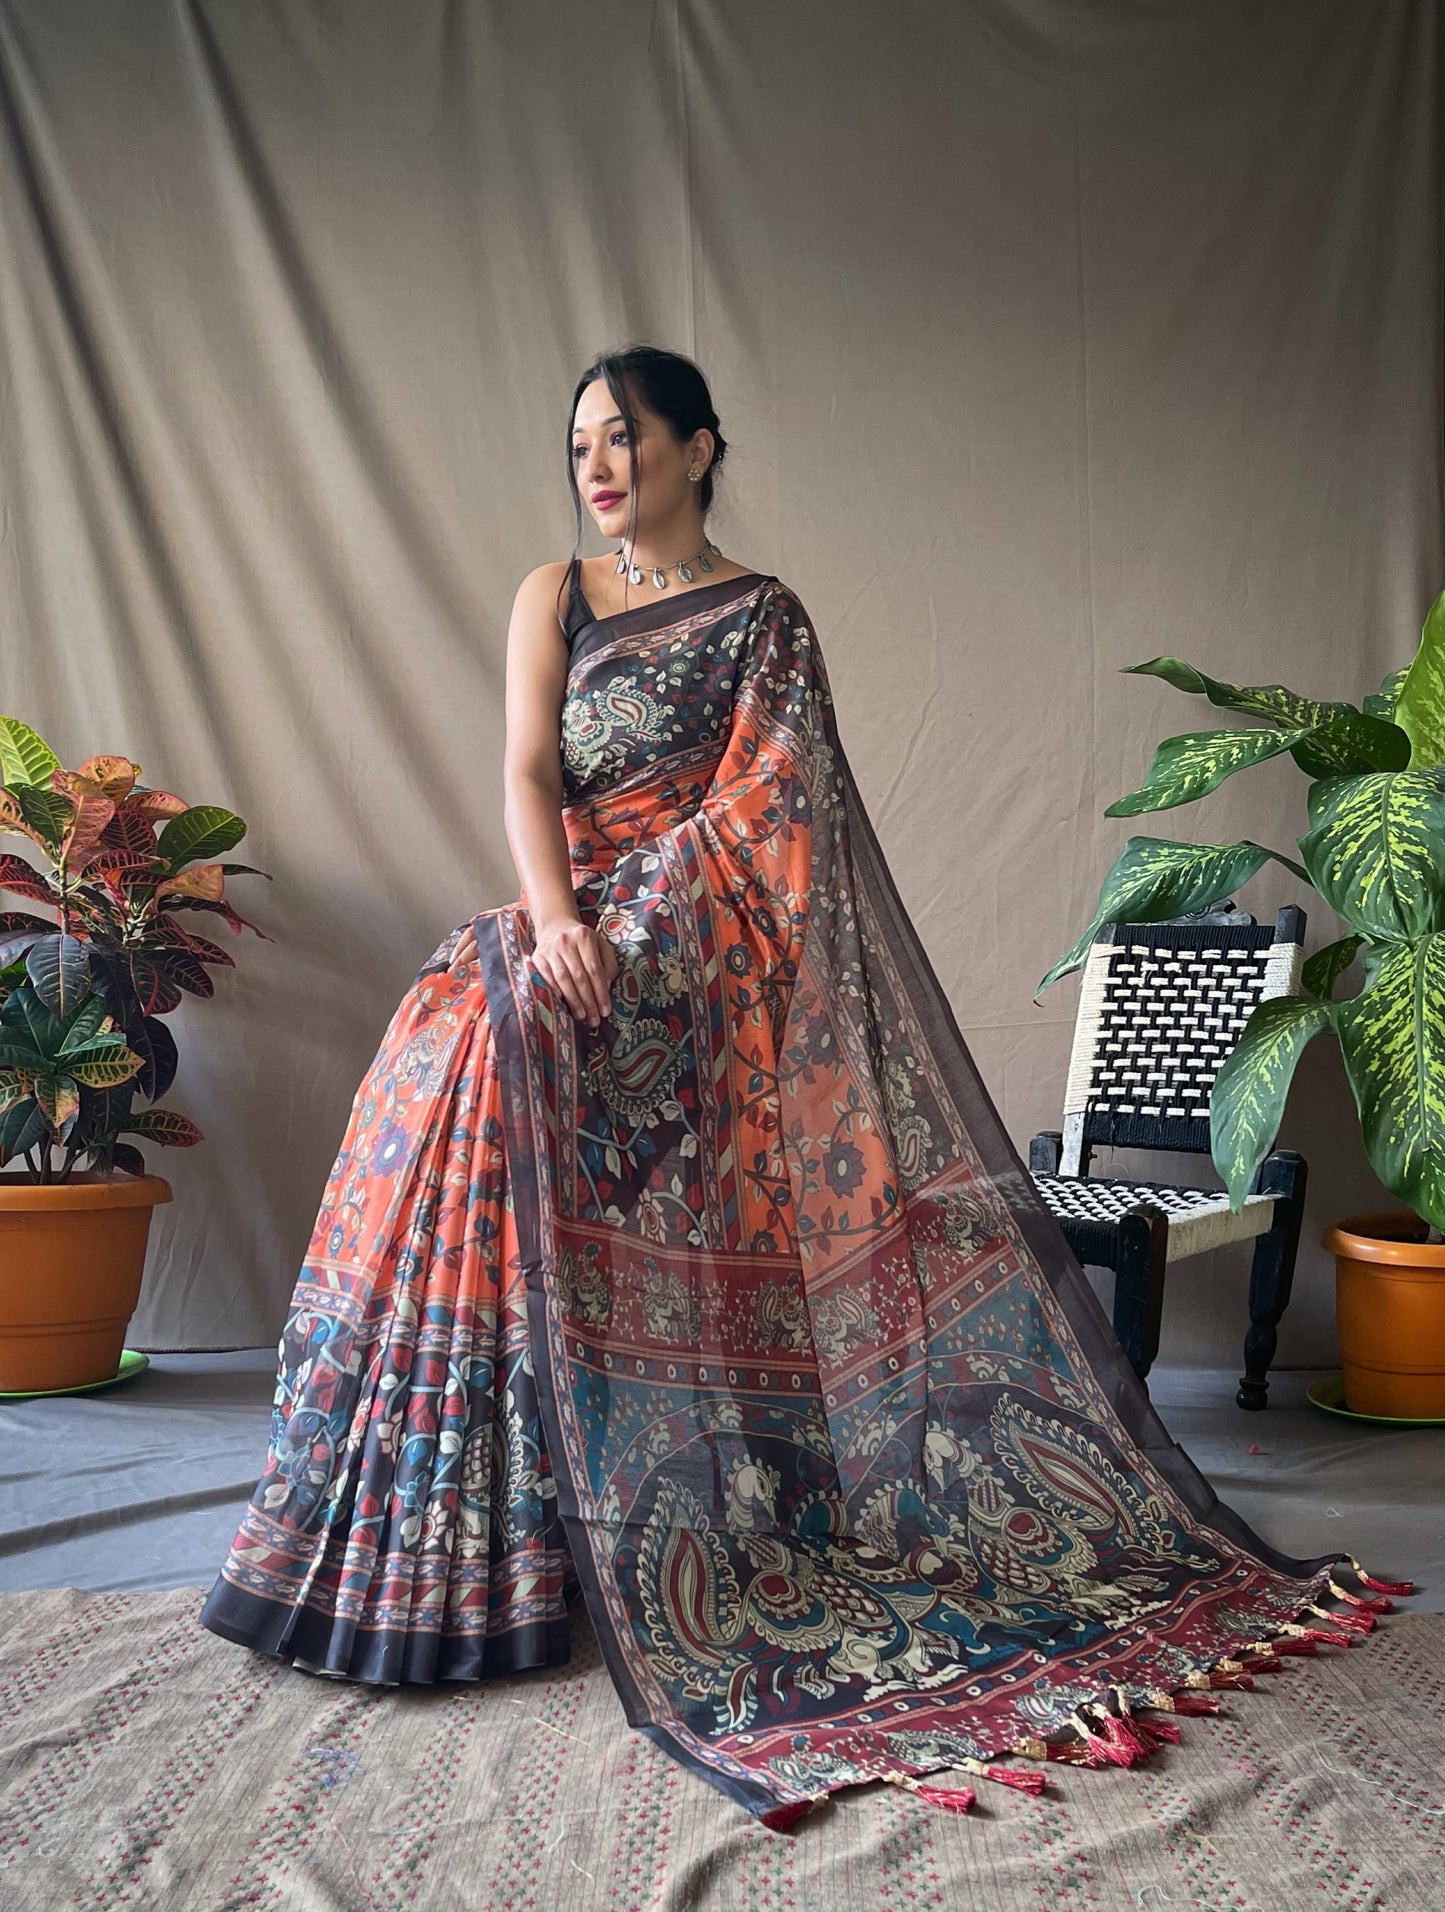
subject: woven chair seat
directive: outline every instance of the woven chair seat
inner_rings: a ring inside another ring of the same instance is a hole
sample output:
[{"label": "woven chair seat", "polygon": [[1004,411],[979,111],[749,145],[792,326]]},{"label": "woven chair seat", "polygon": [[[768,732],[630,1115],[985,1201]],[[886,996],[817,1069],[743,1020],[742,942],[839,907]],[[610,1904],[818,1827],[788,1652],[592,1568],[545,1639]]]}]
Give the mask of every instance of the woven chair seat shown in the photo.
[{"label": "woven chair seat", "polygon": [[1111,1236],[1115,1224],[1130,1210],[1145,1205],[1163,1216],[1167,1224],[1167,1261],[1173,1263],[1228,1242],[1255,1238],[1269,1231],[1274,1218],[1275,1196],[1267,1194],[1248,1195],[1240,1213],[1231,1212],[1226,1192],[1167,1184],[1075,1177],[1036,1172],[1033,1178],[1050,1211],[1061,1221],[1099,1225]]}]

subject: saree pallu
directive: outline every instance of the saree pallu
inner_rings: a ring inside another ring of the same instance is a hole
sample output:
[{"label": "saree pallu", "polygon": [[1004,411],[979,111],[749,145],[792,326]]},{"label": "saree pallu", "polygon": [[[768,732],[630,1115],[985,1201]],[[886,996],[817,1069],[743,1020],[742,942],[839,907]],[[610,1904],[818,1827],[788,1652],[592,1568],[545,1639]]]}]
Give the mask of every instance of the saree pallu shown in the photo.
[{"label": "saree pallu", "polygon": [[630,1723],[774,1826],[838,1787],[985,1765],[1002,1752],[1127,1765],[1171,1730],[1142,1717],[1196,1687],[1249,1684],[1248,1668],[1372,1624],[1361,1595],[1332,1615],[1319,1607],[1341,1553],[1303,1561],[1278,1555],[1228,1510],[1165,1431],[1008,1138],[891,877],[843,753],[819,642],[799,598],[777,578],[748,574],[577,628],[562,715],[564,818],[579,910],[617,949],[610,1013],[595,1031],[576,1021],[536,968],[527,898],[474,918],[478,958],[458,965],[454,930],[404,997],[354,1105],[282,1336],[270,1455],[202,1623],[318,1672],[377,1682],[475,1678],[564,1659],[574,1571]]}]

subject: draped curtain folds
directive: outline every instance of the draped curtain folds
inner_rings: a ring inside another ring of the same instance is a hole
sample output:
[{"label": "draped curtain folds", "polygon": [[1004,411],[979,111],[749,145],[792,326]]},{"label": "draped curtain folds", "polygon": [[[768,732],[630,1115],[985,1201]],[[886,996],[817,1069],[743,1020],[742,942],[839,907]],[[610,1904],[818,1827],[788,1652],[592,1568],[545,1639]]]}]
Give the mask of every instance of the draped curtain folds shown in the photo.
[{"label": "draped curtain folds", "polygon": [[[172,1098],[207,1134],[202,1148],[152,1157],[178,1195],[156,1218],[137,1346],[259,1346],[274,1341],[355,1087],[416,964],[450,925],[516,895],[501,819],[502,668],[508,612],[519,577],[572,545],[562,437],[572,380],[598,347],[644,337],[694,353],[710,378],[731,449],[709,529],[728,554],[795,583],[821,622],[851,768],[947,1000],[918,995],[927,1024],[955,1015],[1015,1142],[1057,1119],[1073,1008],[1067,985],[1033,1007],[1032,982],[1076,933],[1129,826],[1099,816],[1194,708],[1117,668],[1168,650],[1223,678],[1356,698],[1406,656],[1442,576],[1438,7],[1430,0],[1261,6],[1250,0],[976,0],[976,4],[623,0],[611,8],[466,0],[242,8],[217,0],[0,0],[0,708],[35,725],[69,761],[124,750],[156,784],[248,818],[242,856],[275,878],[234,884],[236,903],[274,938],[232,945],[239,967],[175,1019],[183,1061]],[[1316,1238],[1329,1213],[1374,1205],[1345,1085],[1324,1048],[1308,1056],[1284,1139],[1310,1156],[1314,1194],[1280,1353],[1285,1364],[1333,1359],[1332,1288]],[[1234,1362],[1245,1317],[1246,1259],[1223,1252],[1170,1290],[1165,1358]],[[1284,762],[1158,821],[1158,833],[1291,846],[1303,793]],[[849,831],[868,908],[891,911],[861,816]],[[1301,897],[1275,865],[1242,898],[1263,913]]]}]

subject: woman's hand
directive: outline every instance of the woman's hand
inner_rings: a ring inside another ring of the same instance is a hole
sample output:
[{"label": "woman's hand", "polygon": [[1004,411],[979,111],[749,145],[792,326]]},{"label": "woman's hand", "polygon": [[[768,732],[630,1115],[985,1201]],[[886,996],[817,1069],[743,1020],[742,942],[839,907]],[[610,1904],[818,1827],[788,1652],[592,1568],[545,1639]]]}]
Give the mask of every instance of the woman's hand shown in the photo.
[{"label": "woman's hand", "polygon": [[576,1018],[595,1028],[610,1009],[609,987],[619,967],[614,945],[594,928],[574,919],[539,926],[532,961],[555,992],[561,995]]},{"label": "woman's hand", "polygon": [[475,936],[474,923],[468,923],[450,958],[450,967],[458,967],[478,960],[478,951]]}]

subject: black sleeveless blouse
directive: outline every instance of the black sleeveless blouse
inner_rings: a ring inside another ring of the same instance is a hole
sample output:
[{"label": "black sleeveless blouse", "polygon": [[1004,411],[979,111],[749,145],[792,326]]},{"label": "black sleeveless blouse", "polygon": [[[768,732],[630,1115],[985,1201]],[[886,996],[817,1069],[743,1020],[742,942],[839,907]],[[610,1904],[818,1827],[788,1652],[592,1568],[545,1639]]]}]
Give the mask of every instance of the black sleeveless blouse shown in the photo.
[{"label": "black sleeveless blouse", "polygon": [[578,633],[585,625],[595,621],[581,589],[580,572],[580,558],[574,557],[569,563],[568,581],[569,585],[567,602],[563,619],[563,629],[569,652],[574,647]]}]

